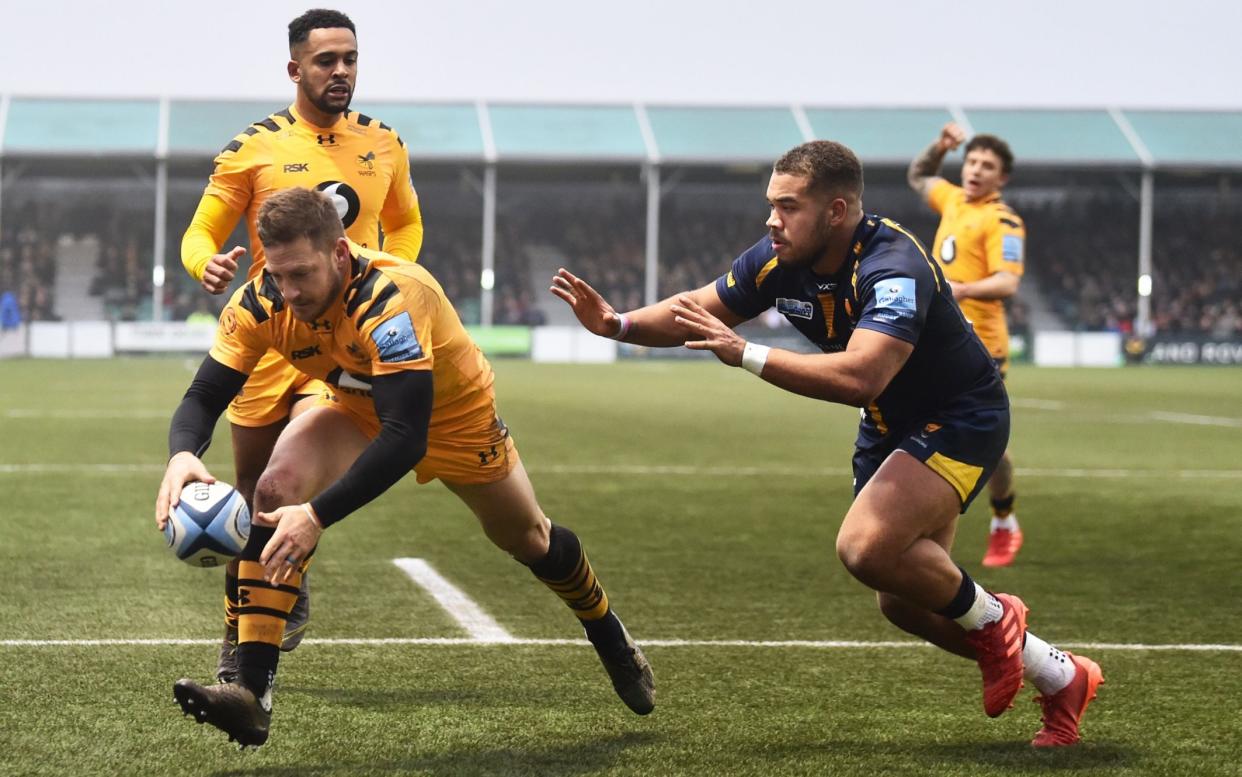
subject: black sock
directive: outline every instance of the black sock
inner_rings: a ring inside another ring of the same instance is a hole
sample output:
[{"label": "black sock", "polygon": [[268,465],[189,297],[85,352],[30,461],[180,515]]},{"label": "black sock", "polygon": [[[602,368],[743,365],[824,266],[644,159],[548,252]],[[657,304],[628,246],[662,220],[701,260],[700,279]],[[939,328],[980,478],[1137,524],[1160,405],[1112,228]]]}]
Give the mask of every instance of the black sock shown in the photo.
[{"label": "black sock", "polygon": [[581,622],[592,644],[610,645],[623,640],[620,620],[611,611],[606,593],[598,582],[576,534],[566,527],[552,524],[549,535],[549,548],[546,557],[528,566],[538,579],[564,600]]},{"label": "black sock", "polygon": [[1016,492],[1011,492],[1007,497],[1000,499],[991,498],[990,502],[995,516],[1001,518],[1009,516],[1012,511],[1016,497]]},{"label": "black sock", "polygon": [[968,573],[959,566],[962,576],[962,581],[957,593],[951,602],[945,607],[935,612],[949,619],[955,619],[964,615],[969,611],[975,600],[976,592],[976,587],[975,583]]},{"label": "black sock", "polygon": [[279,658],[279,650],[277,646],[259,642],[249,642],[238,645],[239,680],[255,695],[256,699],[262,699],[273,682]]}]

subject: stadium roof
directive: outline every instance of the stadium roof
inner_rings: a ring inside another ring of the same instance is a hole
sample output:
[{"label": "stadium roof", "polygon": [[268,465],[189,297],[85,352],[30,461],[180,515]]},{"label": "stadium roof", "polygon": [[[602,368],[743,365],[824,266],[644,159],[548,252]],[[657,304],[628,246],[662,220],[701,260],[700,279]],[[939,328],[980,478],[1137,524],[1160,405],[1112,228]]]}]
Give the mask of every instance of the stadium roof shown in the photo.
[{"label": "stadium roof", "polygon": [[[493,103],[362,103],[356,107],[400,130],[414,160],[473,162],[609,162],[707,164],[769,163],[781,152],[805,140],[820,137],[838,139],[855,149],[866,163],[905,164],[935,137],[943,123],[955,119],[973,132],[990,132],[1006,138],[1023,164],[1058,166],[1242,168],[1242,112],[1087,109],[854,108],[786,106],[561,105]],[[283,107],[280,103],[243,101],[54,99],[1,96],[0,101],[0,156],[108,156],[200,158],[213,155],[243,127]]]}]

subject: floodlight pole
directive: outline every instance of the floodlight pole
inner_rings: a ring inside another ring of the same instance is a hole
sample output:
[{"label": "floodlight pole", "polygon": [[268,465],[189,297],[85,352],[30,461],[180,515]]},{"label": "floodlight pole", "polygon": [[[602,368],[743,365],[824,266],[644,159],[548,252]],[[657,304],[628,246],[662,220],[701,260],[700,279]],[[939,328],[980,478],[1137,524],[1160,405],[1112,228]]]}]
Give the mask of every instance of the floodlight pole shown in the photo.
[{"label": "floodlight pole", "polygon": [[[1139,246],[1138,259],[1138,279],[1152,276],[1152,245],[1153,227],[1154,173],[1148,169],[1143,172],[1141,182]],[[1135,334],[1146,338],[1151,332],[1151,295],[1139,293],[1137,299]]]},{"label": "floodlight pole", "polygon": [[644,294],[644,305],[654,305],[658,300],[658,280],[659,254],[661,179],[659,164],[648,164],[645,169],[647,180],[647,205]]},{"label": "floodlight pole", "polygon": [[156,175],[155,208],[152,284],[152,319],[157,322],[163,320],[163,303],[166,278],[165,267],[168,183],[168,143],[170,103],[169,98],[165,97],[160,100],[156,153]]},{"label": "floodlight pole", "polygon": [[480,323],[483,328],[492,326],[494,318],[494,282],[497,179],[496,164],[490,163],[485,167],[484,174],[483,201],[482,259],[480,311]]}]

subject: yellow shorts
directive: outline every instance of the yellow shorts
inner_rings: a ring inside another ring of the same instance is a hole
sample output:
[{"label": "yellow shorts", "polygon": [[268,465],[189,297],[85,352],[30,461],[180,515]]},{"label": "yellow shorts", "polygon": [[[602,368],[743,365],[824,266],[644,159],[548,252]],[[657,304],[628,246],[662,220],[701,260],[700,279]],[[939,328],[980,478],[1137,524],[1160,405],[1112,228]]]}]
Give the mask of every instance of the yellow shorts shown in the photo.
[{"label": "yellow shorts", "polygon": [[240,392],[229,405],[227,415],[231,423],[246,427],[260,427],[276,423],[289,417],[294,397],[303,395],[318,396],[327,387],[322,382],[299,371],[275,351],[270,350],[263,355]]},{"label": "yellow shorts", "polygon": [[[456,418],[448,425],[437,425],[433,416],[426,455],[414,468],[418,484],[424,484],[436,479],[455,484],[478,485],[500,481],[507,477],[520,460],[516,447],[503,421],[496,415],[494,403],[489,404],[463,417]],[[380,424],[369,401],[361,402],[352,397],[340,402],[326,383],[315,404],[343,412],[370,440],[379,435]]]}]

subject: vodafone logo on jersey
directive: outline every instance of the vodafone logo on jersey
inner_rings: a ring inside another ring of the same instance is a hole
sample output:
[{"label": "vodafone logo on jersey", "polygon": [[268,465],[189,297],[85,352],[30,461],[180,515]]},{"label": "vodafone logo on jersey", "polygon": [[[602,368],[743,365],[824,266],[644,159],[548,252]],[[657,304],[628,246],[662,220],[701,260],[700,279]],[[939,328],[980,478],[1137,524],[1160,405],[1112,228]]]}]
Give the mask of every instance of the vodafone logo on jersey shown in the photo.
[{"label": "vodafone logo on jersey", "polygon": [[316,189],[329,195],[334,203],[338,214],[345,228],[348,229],[358,217],[361,205],[360,198],[357,192],[347,184],[339,181],[326,181],[317,185]]}]

